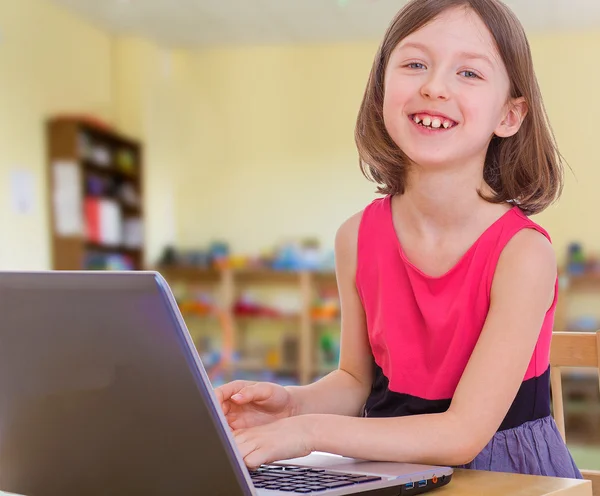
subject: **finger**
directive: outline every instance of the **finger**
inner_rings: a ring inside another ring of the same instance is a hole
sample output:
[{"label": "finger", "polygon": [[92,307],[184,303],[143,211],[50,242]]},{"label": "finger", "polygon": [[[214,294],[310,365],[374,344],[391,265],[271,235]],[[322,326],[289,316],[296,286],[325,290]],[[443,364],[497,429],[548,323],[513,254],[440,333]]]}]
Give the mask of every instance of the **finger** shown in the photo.
[{"label": "finger", "polygon": [[241,456],[244,461],[247,456],[258,448],[257,444],[250,438],[246,434],[246,430],[240,430],[233,433],[234,439]]},{"label": "finger", "polygon": [[244,462],[249,469],[252,470],[259,468],[262,465],[276,460],[267,457],[263,449],[257,448],[247,454],[244,458]]},{"label": "finger", "polygon": [[243,389],[255,383],[250,381],[237,380],[225,384],[215,389],[215,393],[222,403],[223,402],[229,400],[232,396],[239,392]]},{"label": "finger", "polygon": [[237,418],[231,419],[227,419],[229,427],[232,429],[236,431],[245,428],[245,422],[241,419]]},{"label": "finger", "polygon": [[240,415],[237,415],[239,414],[233,411],[229,411],[225,416],[226,420],[230,427],[234,428],[235,425],[238,421],[239,423]]},{"label": "finger", "polygon": [[240,405],[252,402],[257,402],[264,401],[270,398],[272,394],[272,388],[270,384],[264,383],[258,383],[245,387],[231,396],[231,400]]},{"label": "finger", "polygon": [[240,411],[231,411],[226,417],[228,423],[231,428],[236,430],[243,429],[247,429],[268,424],[275,420],[269,415],[263,415],[259,413],[251,413]]},{"label": "finger", "polygon": [[216,398],[217,401],[220,406],[222,411],[225,416],[228,414],[231,407],[231,404],[227,401],[224,400],[223,396],[223,392],[219,389],[215,389],[214,391]]},{"label": "finger", "polygon": [[228,424],[233,431],[238,431],[242,429],[246,429],[252,427],[252,426],[247,420],[245,416],[237,417],[237,416],[232,418],[228,418]]}]

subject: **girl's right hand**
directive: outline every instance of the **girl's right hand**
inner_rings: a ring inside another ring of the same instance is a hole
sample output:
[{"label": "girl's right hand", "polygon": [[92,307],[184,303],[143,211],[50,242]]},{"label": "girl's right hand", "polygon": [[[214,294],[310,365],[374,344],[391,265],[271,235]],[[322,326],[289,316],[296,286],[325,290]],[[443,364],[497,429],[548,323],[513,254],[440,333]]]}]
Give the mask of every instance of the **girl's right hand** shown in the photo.
[{"label": "girl's right hand", "polygon": [[237,380],[223,385],[214,390],[229,425],[233,430],[249,428],[269,423],[279,419],[292,416],[294,408],[292,395],[282,386],[272,383]]}]

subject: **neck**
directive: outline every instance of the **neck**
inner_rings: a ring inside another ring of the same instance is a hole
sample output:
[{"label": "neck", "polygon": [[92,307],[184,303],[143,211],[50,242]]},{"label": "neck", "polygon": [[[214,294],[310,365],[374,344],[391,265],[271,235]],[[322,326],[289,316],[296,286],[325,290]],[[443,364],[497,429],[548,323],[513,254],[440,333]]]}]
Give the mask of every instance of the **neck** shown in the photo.
[{"label": "neck", "polygon": [[461,168],[438,170],[428,170],[418,166],[413,166],[407,178],[407,187],[405,192],[397,201],[402,204],[400,210],[405,218],[415,230],[421,233],[440,231],[460,227],[485,211],[497,210],[499,206],[489,203],[479,196],[478,191],[489,193],[489,188],[483,179],[482,168]]}]

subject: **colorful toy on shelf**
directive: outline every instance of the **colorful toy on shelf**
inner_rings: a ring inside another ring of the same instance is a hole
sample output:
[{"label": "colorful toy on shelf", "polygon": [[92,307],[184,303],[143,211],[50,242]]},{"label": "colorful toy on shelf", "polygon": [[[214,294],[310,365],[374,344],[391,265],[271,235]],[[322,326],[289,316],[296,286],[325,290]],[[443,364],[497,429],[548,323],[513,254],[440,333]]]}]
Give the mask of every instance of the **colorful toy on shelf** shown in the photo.
[{"label": "colorful toy on shelf", "polygon": [[339,317],[339,299],[337,293],[333,291],[324,292],[316,298],[316,299],[311,310],[311,317],[315,320],[330,321]]},{"label": "colorful toy on shelf", "polygon": [[338,338],[331,333],[323,333],[319,341],[320,347],[320,351],[322,356],[322,360],[325,365],[329,366],[337,364],[339,359],[339,343]]},{"label": "colorful toy on shelf", "polygon": [[213,265],[218,268],[222,268],[226,267],[228,262],[228,258],[230,254],[230,249],[228,244],[224,242],[216,241],[209,246],[208,253]]},{"label": "colorful toy on shelf", "polygon": [[582,245],[578,243],[571,243],[568,247],[567,272],[572,275],[580,275],[584,273],[586,268],[585,265],[585,256],[583,252]]},{"label": "colorful toy on shelf", "polygon": [[282,362],[281,357],[280,350],[276,347],[271,347],[268,351],[265,358],[265,367],[272,369],[276,369],[280,367]]},{"label": "colorful toy on shelf", "polygon": [[127,270],[134,270],[134,264],[130,257],[128,256],[117,253],[113,253],[95,252],[91,251],[86,256],[84,262],[84,270],[112,270],[116,271]]},{"label": "colorful toy on shelf", "polygon": [[232,255],[228,257],[227,264],[229,268],[238,270],[245,269],[253,265],[250,258],[246,256],[240,255]]},{"label": "colorful toy on shelf", "polygon": [[299,270],[301,266],[300,257],[300,253],[298,247],[295,243],[286,243],[279,247],[272,262],[272,268],[276,270]]},{"label": "colorful toy on shelf", "polygon": [[172,246],[166,246],[159,260],[158,265],[171,266],[175,265],[222,269],[231,268],[236,270],[253,269],[268,269],[286,271],[332,271],[334,267],[334,255],[333,251],[324,252],[320,250],[318,243],[314,238],[301,241],[294,241],[284,242],[272,250],[265,250],[258,256],[231,253],[229,245],[222,241],[212,241],[207,248],[181,251]]},{"label": "colorful toy on shelf", "polygon": [[193,288],[181,287],[177,287],[176,299],[182,314],[190,314],[198,316],[205,316],[215,312],[217,307],[214,296],[208,292],[200,290],[197,291]]},{"label": "colorful toy on shelf", "polygon": [[117,151],[115,160],[117,169],[122,172],[129,175],[133,175],[136,173],[135,158],[133,151],[126,148],[121,148]]},{"label": "colorful toy on shelf", "polygon": [[562,275],[572,276],[596,275],[600,274],[600,259],[596,254],[590,253],[585,251],[580,243],[574,242],[568,245],[566,262],[564,274]]},{"label": "colorful toy on shelf", "polygon": [[211,311],[212,307],[200,301],[189,300],[181,302],[179,305],[182,314],[194,314],[200,316],[204,316],[208,315]]},{"label": "colorful toy on shelf", "polygon": [[320,248],[319,243],[316,239],[309,238],[299,241],[291,241],[283,243],[275,250],[275,254],[270,261],[271,268],[278,270],[311,270],[309,271],[323,270],[331,266],[332,253],[323,254]]},{"label": "colorful toy on shelf", "polygon": [[282,316],[282,314],[279,310],[260,304],[256,298],[249,292],[244,292],[234,304],[233,309],[234,314],[240,316],[255,316],[277,318]]}]

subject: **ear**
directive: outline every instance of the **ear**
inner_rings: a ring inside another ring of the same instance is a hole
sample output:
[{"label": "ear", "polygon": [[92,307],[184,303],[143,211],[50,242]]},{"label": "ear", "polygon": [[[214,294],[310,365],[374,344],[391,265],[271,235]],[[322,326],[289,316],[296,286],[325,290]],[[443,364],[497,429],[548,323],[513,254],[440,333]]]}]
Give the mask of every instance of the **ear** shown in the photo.
[{"label": "ear", "polygon": [[494,134],[499,137],[504,138],[512,136],[516,134],[520,128],[524,119],[528,111],[528,106],[524,98],[520,96],[520,98],[513,99],[507,103],[505,116],[496,129]]}]

